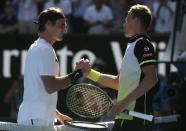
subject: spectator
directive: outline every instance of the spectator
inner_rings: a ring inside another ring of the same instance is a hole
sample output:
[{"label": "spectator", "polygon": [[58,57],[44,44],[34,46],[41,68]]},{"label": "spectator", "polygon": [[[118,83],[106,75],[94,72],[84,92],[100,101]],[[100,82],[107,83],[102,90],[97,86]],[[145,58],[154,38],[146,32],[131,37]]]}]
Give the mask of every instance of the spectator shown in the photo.
[{"label": "spectator", "polygon": [[[180,113],[183,106],[182,102],[180,98],[183,98],[183,93],[179,90],[184,91],[182,86],[183,80],[182,76],[177,72],[170,72],[170,75],[169,73],[166,83],[165,80],[160,77],[159,89],[155,95],[154,96],[153,108],[154,110],[154,116],[171,116],[171,115]],[[161,130],[162,131],[168,131],[172,130],[174,131],[178,131],[179,127],[181,125],[176,122],[173,121],[165,124],[160,124],[154,125],[154,127],[156,130],[157,131]],[[171,121],[171,117],[169,120]],[[181,130],[179,130],[179,131],[183,131]]]},{"label": "spectator", "polygon": [[156,112],[154,112],[156,116],[161,115],[169,115],[175,113],[179,107],[178,102],[177,100],[181,92],[179,92],[180,89],[183,82],[183,79],[181,74],[177,72],[171,72],[168,76],[167,80],[165,82],[165,79],[161,76],[160,78],[159,89],[156,94],[155,94],[153,98],[154,102],[153,104],[154,110]]},{"label": "spectator", "polygon": [[111,9],[106,5],[105,5],[103,0],[93,0],[93,5],[89,6],[85,12],[84,17],[84,19],[88,28],[88,33],[91,34],[109,34],[112,26],[113,24],[113,15]]},{"label": "spectator", "polygon": [[[114,0],[105,0],[106,4],[110,7],[113,13],[114,18],[113,23],[114,23],[113,26],[112,31],[110,32],[115,33],[123,33],[123,21],[124,21],[129,9],[130,9],[131,6],[136,4],[141,3],[137,0],[116,0],[118,1]],[[121,17],[122,16],[124,17]]]},{"label": "spectator", "polygon": [[151,8],[153,8],[154,22],[154,31],[157,33],[170,33],[173,28],[174,18],[175,10],[176,6],[175,2],[171,2],[170,0],[158,0],[153,3],[153,7]]},{"label": "spectator", "polygon": [[186,67],[185,69],[186,65],[186,36],[185,38],[186,30],[186,11],[183,17],[182,28],[180,34],[180,42],[179,42],[175,44],[179,44],[178,47],[178,53],[179,51],[177,58],[178,63],[174,63],[174,64],[178,69],[181,74],[183,74],[184,77],[186,77]]},{"label": "spectator", "polygon": [[69,33],[71,30],[71,26],[70,21],[72,13],[72,4],[70,0],[50,0],[44,4],[44,9],[46,9],[50,7],[56,7],[62,9],[63,9],[65,15],[67,19],[67,23],[68,27],[67,29]]},{"label": "spectator", "polygon": [[43,11],[44,5],[46,0],[37,0],[37,4],[38,12],[39,13]]},{"label": "spectator", "polygon": [[5,102],[3,103],[10,104],[11,110],[10,114],[10,118],[16,121],[17,119],[17,115],[19,107],[22,101],[23,95],[23,79],[21,75],[18,79],[14,79],[11,87],[7,93],[5,95],[3,101]]},{"label": "spectator", "polygon": [[0,34],[12,34],[16,32],[17,30],[17,20],[16,16],[13,11],[13,9],[11,3],[6,3],[4,9],[4,14],[0,16]]},{"label": "spectator", "polygon": [[93,0],[72,0],[72,11],[73,9],[72,16],[72,29],[73,33],[82,33],[86,32],[86,28],[84,26],[85,22],[83,18],[84,13],[87,8],[91,5],[92,1]]},{"label": "spectator", "polygon": [[159,80],[160,80],[157,85],[158,90],[157,91],[153,96],[153,101],[152,105],[153,113],[155,116],[159,116],[164,115],[168,113],[170,114],[171,111],[172,113],[172,107],[170,105],[170,100],[166,94],[167,89],[167,85],[164,77],[163,76],[159,76]]},{"label": "spectator", "polygon": [[[116,2],[117,1],[111,0],[111,4],[110,2],[109,4],[112,10],[114,17],[112,32],[115,33],[122,33],[123,31],[123,20],[124,22],[126,15],[127,17],[127,13],[129,8],[127,0],[120,0]],[[122,16],[124,17],[121,17]]]},{"label": "spectator", "polygon": [[150,9],[151,7],[151,5],[153,0],[138,0],[139,2],[140,3],[144,5],[147,5]]},{"label": "spectator", "polygon": [[16,0],[16,1],[18,5],[18,30],[20,34],[35,34],[37,30],[33,22],[35,21],[37,17],[38,11],[37,2],[40,0]]}]

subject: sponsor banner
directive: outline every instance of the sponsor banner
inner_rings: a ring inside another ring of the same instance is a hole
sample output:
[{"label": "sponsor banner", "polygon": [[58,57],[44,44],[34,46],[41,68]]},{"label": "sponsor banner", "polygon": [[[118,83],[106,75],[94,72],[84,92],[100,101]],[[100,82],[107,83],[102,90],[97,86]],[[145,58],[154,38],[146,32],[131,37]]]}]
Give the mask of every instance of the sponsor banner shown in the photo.
[{"label": "sponsor banner", "polygon": [[[125,50],[127,42],[127,39],[122,36],[97,36],[77,35],[66,35],[63,41],[55,43],[54,46],[57,55],[59,59],[60,65],[60,71],[61,75],[67,74],[73,70],[76,61],[77,61],[83,57],[89,59],[91,63],[97,58],[100,58],[104,60],[107,66],[107,72],[116,74],[118,72]],[[34,41],[38,37],[36,36],[19,36],[21,35],[15,36],[9,36],[5,35],[1,36],[0,37],[1,46],[0,51],[0,63],[1,61],[0,68],[0,75],[1,79],[12,78],[17,77],[24,74],[24,65],[26,57],[26,54],[29,47]],[[161,36],[160,38],[153,42],[155,46],[157,46],[159,41],[162,41]],[[151,54],[143,54],[145,55],[144,57]]]}]

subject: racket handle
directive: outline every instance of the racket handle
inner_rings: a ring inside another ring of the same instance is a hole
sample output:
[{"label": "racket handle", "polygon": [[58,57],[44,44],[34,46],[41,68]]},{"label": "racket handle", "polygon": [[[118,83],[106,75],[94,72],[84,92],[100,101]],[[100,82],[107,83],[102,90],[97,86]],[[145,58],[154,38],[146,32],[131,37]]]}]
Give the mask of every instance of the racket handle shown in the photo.
[{"label": "racket handle", "polygon": [[149,115],[137,112],[133,111],[125,110],[124,112],[128,113],[127,114],[132,116],[138,118],[150,121],[153,121],[154,117],[153,115]]}]

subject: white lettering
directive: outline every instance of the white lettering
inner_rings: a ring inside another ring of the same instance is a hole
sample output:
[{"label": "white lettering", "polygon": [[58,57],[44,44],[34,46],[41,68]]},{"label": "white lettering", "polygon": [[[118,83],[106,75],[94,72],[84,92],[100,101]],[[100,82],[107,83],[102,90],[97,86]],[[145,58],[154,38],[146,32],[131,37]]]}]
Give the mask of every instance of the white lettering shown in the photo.
[{"label": "white lettering", "polygon": [[7,78],[10,78],[11,76],[11,63],[12,65],[11,61],[11,57],[16,56],[14,57],[18,57],[19,53],[19,51],[15,49],[13,50],[9,51],[11,50],[7,50],[3,51],[3,76]]},{"label": "white lettering", "polygon": [[119,42],[115,41],[111,42],[111,47],[114,58],[116,65],[117,71],[119,71],[121,64],[123,56],[121,50],[120,45],[119,47]]},{"label": "white lettering", "polygon": [[24,73],[25,63],[26,58],[27,50],[22,50],[21,53],[21,75],[25,74]]},{"label": "white lettering", "polygon": [[57,51],[57,55],[59,56],[60,67],[61,71],[60,70],[60,75],[64,75],[67,74],[67,66],[68,62],[67,64],[68,60],[67,57],[70,56],[74,55],[73,54],[73,52],[69,50],[68,49],[66,45],[65,47],[60,50]]}]

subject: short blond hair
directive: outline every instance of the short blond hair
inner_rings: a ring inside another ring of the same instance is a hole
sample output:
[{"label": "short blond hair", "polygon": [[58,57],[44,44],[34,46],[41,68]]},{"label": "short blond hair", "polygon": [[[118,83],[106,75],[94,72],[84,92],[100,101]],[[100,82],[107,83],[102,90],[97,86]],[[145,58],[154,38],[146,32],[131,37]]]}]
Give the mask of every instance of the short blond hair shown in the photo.
[{"label": "short blond hair", "polygon": [[129,10],[128,13],[130,13],[131,12],[133,17],[137,17],[140,21],[141,23],[144,27],[146,30],[148,28],[151,22],[152,16],[151,10],[145,5],[135,4],[137,5],[133,5]]}]

